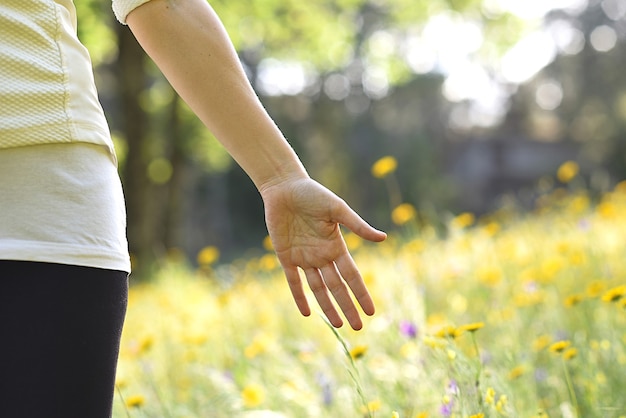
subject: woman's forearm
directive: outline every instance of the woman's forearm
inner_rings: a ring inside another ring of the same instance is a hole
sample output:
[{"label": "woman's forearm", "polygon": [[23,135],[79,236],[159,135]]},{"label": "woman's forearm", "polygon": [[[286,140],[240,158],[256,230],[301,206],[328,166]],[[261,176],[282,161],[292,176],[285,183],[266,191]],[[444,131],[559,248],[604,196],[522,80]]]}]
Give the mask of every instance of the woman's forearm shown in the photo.
[{"label": "woman's forearm", "polygon": [[230,40],[219,18],[205,0],[152,0],[131,12],[126,21],[138,41],[161,70],[174,88],[250,177],[259,190],[288,178],[308,176],[300,161],[262,105],[247,78]]}]

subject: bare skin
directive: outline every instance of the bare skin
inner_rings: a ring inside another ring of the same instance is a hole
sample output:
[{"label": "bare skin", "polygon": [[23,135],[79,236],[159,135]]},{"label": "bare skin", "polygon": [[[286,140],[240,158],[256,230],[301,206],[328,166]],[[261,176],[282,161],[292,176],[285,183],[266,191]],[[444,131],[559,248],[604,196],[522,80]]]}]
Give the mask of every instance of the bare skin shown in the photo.
[{"label": "bare skin", "polygon": [[303,289],[298,267],[303,270],[307,281],[320,307],[334,327],[341,327],[343,322],[329,296],[333,297],[353,329],[362,329],[362,321],[348,289],[352,292],[365,314],[373,315],[375,311],[374,304],[355,263],[347,249],[338,224],[343,224],[362,238],[374,241],[383,241],[387,235],[374,229],[359,217],[346,203],[320,184],[310,179],[303,179],[288,182],[260,190],[265,204],[266,222],[276,253],[285,272],[289,286],[297,306],[302,314],[306,316],[310,315],[310,309]]},{"label": "bare skin", "polygon": [[138,41],[159,67],[175,89],[251,178],[261,194],[264,203],[267,228],[299,311],[307,317],[311,311],[304,292],[303,282],[298,270],[303,269],[306,280],[322,310],[333,326],[340,327],[344,323],[332,299],[334,299],[353,329],[361,329],[363,325],[359,312],[352,299],[351,292],[365,314],[372,315],[375,309],[370,295],[344,241],[339,225],[342,224],[364,239],[377,242],[385,240],[386,234],[371,227],[341,199],[325,187],[310,178],[299,159],[258,99],[244,72],[233,46],[218,16],[204,0],[152,0],[131,12],[126,21]]}]

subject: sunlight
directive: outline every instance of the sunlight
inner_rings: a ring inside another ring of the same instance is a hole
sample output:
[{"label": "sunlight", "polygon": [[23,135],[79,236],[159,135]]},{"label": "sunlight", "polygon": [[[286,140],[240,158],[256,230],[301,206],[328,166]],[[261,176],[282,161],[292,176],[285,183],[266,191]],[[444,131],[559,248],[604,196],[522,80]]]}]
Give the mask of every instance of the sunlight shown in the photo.
[{"label": "sunlight", "polygon": [[572,14],[577,14],[583,11],[588,4],[588,0],[487,0],[485,3],[487,7],[502,12],[509,12],[523,19],[540,19],[553,9],[562,9]]},{"label": "sunlight", "polygon": [[306,63],[281,61],[273,58],[263,59],[259,65],[258,72],[258,85],[259,89],[262,93],[270,96],[289,95],[296,95],[302,92],[314,83],[317,77],[315,73]]},{"label": "sunlight", "polygon": [[605,25],[601,25],[593,30],[590,36],[590,43],[594,49],[600,52],[606,52],[614,48],[617,42],[617,35],[614,29],[610,27]]},{"label": "sunlight", "polygon": [[[509,87],[526,82],[554,60],[558,53],[574,55],[580,52],[585,44],[585,35],[566,20],[561,19],[553,21],[545,27],[541,27],[542,18],[552,10],[560,9],[570,14],[579,14],[587,6],[588,0],[483,0],[483,12],[490,17],[510,13],[526,21],[529,28],[536,27],[496,61],[487,61],[478,53],[485,42],[483,30],[479,22],[456,12],[448,11],[434,15],[427,20],[421,29],[417,27],[402,34],[380,29],[372,34],[366,45],[369,61],[364,61],[365,67],[361,79],[366,94],[373,99],[380,99],[386,96],[390,90],[389,75],[381,64],[397,56],[402,57],[409,70],[415,74],[438,73],[446,77],[443,87],[443,95],[452,102],[468,101],[472,103],[473,120],[482,125],[496,123],[504,113]],[[259,67],[258,82],[260,91],[267,95],[294,95],[302,93],[317,82],[319,75],[304,63],[286,62],[275,59],[265,59]],[[352,84],[347,74],[337,73],[328,76],[321,87],[326,95],[335,100],[344,100],[350,96]],[[615,46],[617,36],[614,30],[607,26],[600,26],[592,34],[590,41],[597,51],[608,51]],[[604,0],[601,7],[610,18],[619,18],[626,13],[626,6],[616,0]],[[539,100],[545,108],[553,107],[558,100],[549,100],[551,89],[546,90]]]},{"label": "sunlight", "polygon": [[574,27],[571,22],[561,19],[559,19],[552,22],[548,25],[547,30],[553,38],[555,45],[561,53],[569,55],[575,55],[583,50],[585,43],[585,34],[579,29]]},{"label": "sunlight", "polygon": [[553,110],[557,108],[561,103],[564,95],[563,90],[561,84],[557,81],[549,81],[543,83],[537,88],[536,95],[536,102],[542,109],[547,110]]},{"label": "sunlight", "polygon": [[456,13],[444,13],[431,17],[426,24],[422,33],[425,48],[436,51],[437,57],[437,65],[436,70],[444,74],[448,74],[470,55],[478,50],[481,46],[483,42],[483,37],[482,30],[477,23],[465,19],[460,15]]},{"label": "sunlight", "polygon": [[556,50],[553,39],[546,32],[535,32],[523,39],[504,55],[501,61],[501,71],[502,75],[506,81],[514,83],[521,83],[528,80],[554,59],[556,55]]}]

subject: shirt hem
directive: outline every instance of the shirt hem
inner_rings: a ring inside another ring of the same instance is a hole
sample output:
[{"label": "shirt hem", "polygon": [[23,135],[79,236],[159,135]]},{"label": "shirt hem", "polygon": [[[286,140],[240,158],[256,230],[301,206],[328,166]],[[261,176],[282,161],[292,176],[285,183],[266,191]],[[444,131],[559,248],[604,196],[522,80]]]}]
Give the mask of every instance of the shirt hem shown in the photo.
[{"label": "shirt hem", "polygon": [[131,272],[130,258],[127,252],[121,252],[106,248],[66,244],[48,243],[38,243],[19,241],[10,241],[0,242],[0,260],[8,260],[42,262],[72,265],[122,271],[129,273]]}]

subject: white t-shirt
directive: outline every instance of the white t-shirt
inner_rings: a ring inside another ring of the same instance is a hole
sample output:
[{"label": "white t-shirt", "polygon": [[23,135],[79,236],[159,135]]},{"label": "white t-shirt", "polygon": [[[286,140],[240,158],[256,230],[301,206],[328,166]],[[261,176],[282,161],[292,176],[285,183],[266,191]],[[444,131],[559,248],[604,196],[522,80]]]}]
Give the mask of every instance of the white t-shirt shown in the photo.
[{"label": "white t-shirt", "polygon": [[150,0],[112,0],[112,7],[116,17],[118,21],[124,24],[126,23],[126,18],[131,11]]},{"label": "white t-shirt", "polygon": [[125,226],[125,209],[113,146],[104,113],[98,100],[89,53],[78,40],[75,8],[71,0],[1,0],[0,5],[0,259],[40,261],[130,271]]},{"label": "white t-shirt", "polygon": [[70,144],[48,144],[9,148],[0,150],[0,230],[0,259],[47,262],[85,266],[130,272],[130,266],[126,236],[125,208],[122,190],[117,171],[106,148],[98,145],[83,143]]}]

